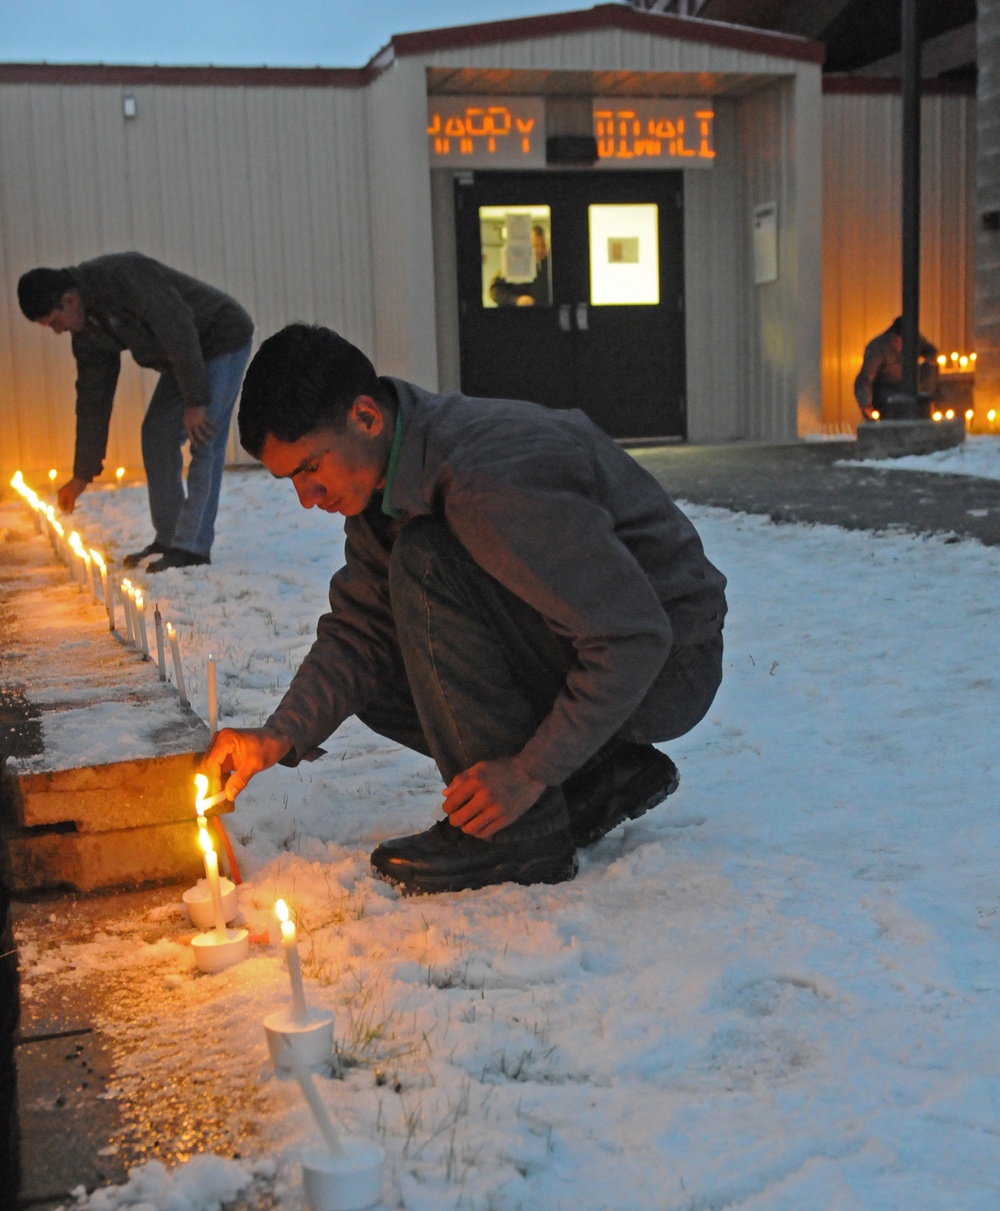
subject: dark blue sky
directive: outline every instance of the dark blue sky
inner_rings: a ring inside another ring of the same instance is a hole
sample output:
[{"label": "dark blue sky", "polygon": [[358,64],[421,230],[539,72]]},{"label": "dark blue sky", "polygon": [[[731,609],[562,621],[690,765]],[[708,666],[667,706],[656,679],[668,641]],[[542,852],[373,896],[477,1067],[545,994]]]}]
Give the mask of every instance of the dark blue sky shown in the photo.
[{"label": "dark blue sky", "polygon": [[0,60],[10,62],[77,62],[313,66],[359,66],[365,62],[395,33],[590,7],[594,0],[283,0],[51,0],[0,0]]}]

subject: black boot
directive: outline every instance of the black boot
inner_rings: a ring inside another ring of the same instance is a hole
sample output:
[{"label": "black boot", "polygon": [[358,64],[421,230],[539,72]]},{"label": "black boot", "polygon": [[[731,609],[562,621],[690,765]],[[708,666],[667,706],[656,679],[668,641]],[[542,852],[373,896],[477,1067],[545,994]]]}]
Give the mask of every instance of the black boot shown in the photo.
[{"label": "black boot", "polygon": [[621,743],[605,757],[589,762],[563,784],[571,825],[572,838],[577,847],[593,844],[625,820],[640,817],[676,790],[679,784],[679,774],[672,760],[651,745]]},{"label": "black boot", "polygon": [[122,561],[123,568],[130,569],[137,567],[143,560],[153,555],[165,555],[169,549],[155,540],[139,551],[131,553],[125,555]]},{"label": "black boot", "polygon": [[148,565],[147,572],[154,574],[172,568],[183,568],[191,566],[209,565],[211,561],[209,555],[200,555],[182,548],[171,547],[165,551],[161,558]]},{"label": "black boot", "polygon": [[578,864],[573,842],[565,829],[539,836],[508,838],[510,831],[517,832],[520,821],[487,840],[473,837],[443,818],[425,832],[381,843],[371,854],[371,863],[376,874],[410,893],[432,893],[474,889],[505,882],[524,884],[556,883],[572,879],[577,872]]}]

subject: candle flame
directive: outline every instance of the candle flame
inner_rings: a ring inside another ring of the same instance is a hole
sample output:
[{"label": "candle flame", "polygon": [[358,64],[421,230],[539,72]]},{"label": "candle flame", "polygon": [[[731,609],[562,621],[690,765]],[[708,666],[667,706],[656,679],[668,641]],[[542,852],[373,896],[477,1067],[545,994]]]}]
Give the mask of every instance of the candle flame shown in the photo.
[{"label": "candle flame", "polygon": [[214,848],[210,836],[206,827],[199,828],[199,843],[202,849],[205,854],[214,853]]},{"label": "candle flame", "polygon": [[19,493],[24,485],[22,472],[18,469],[10,481],[10,485],[17,490]]},{"label": "candle flame", "polygon": [[208,788],[208,778],[203,774],[199,773],[194,775],[194,781],[196,789],[196,813],[201,818],[204,814],[201,805],[206,796]]},{"label": "candle flame", "polygon": [[139,610],[142,610],[144,606],[144,600],[141,591],[135,589],[135,599],[136,605]]},{"label": "candle flame", "polygon": [[98,552],[93,549],[90,549],[90,555],[99,569],[102,573],[106,572],[107,568],[102,556]]},{"label": "candle flame", "polygon": [[173,639],[176,633],[172,623],[166,621],[166,631],[169,639]]},{"label": "candle flame", "polygon": [[283,924],[289,921],[289,911],[283,899],[279,899],[276,901],[275,908],[276,915]]},{"label": "candle flame", "polygon": [[50,514],[50,520],[57,533],[61,539],[64,535],[64,530],[60,522]]},{"label": "candle flame", "polygon": [[57,469],[49,469],[48,476],[51,482],[54,482],[57,476]]},{"label": "candle flame", "polygon": [[125,471],[125,467],[118,467],[116,471],[116,476],[119,481],[124,477]]}]

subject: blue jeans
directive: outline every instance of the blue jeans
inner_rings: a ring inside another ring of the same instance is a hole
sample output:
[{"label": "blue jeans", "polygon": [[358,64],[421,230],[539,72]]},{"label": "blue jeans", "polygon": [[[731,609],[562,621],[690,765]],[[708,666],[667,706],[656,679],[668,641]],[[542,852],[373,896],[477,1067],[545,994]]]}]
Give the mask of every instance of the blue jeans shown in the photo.
[{"label": "blue jeans", "polygon": [[182,448],[187,439],[183,421],[184,401],[172,372],[164,373],[156,386],[142,425],[142,451],[147,480],[151,515],[157,542],[165,548],[173,547],[208,557],[212,546],[231,417],[251,351],[250,343],[238,350],[205,362],[211,395],[206,415],[215,425],[214,438],[192,450],[185,494]]}]

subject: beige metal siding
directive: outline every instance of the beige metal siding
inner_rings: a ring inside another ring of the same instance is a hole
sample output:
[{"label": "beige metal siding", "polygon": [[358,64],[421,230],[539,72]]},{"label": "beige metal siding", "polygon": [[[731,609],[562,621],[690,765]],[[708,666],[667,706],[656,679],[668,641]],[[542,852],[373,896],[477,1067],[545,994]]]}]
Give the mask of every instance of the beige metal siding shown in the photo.
[{"label": "beige metal siding", "polygon": [[422,64],[412,59],[397,62],[370,86],[369,159],[374,267],[375,343],[367,348],[380,372],[410,379],[435,390],[439,378],[435,328],[435,289],[429,154],[427,147],[426,77]]},{"label": "beige metal siding", "polygon": [[740,437],[745,422],[740,405],[744,374],[745,245],[739,164],[736,102],[719,100],[714,103],[716,160],[711,170],[689,170],[684,173],[684,208],[688,438],[693,441],[719,441]]},{"label": "beige metal siding", "polygon": [[[16,304],[16,281],[32,266],[71,264],[103,252],[136,248],[226,289],[249,308],[261,338],[293,319],[325,322],[370,351],[375,345],[367,155],[367,95],[353,89],[196,86],[0,85],[0,419],[3,471],[71,467],[73,444],[73,362],[67,337],[57,338],[24,320]],[[139,437],[142,414],[157,377],[124,358],[106,465],[141,466]],[[126,91],[136,98],[137,118],[124,120],[121,100]],[[230,458],[247,460],[232,440]]]},{"label": "beige metal siding", "polygon": [[[743,210],[745,297],[743,340],[747,353],[741,401],[740,435],[753,440],[787,441],[819,427],[820,173],[817,141],[819,79],[811,89],[798,76],[743,98],[738,109]],[[754,207],[772,202],[777,204],[778,276],[775,282],[754,284],[752,257],[752,218]]]},{"label": "beige metal siding", "polygon": [[[852,392],[867,341],[885,328],[901,310],[901,99],[893,95],[827,94],[823,99],[823,206],[825,239],[823,253],[823,423],[854,426],[861,418]],[[942,350],[972,351],[975,136],[974,100],[959,96],[924,96],[921,113],[921,273],[920,330]]]}]

